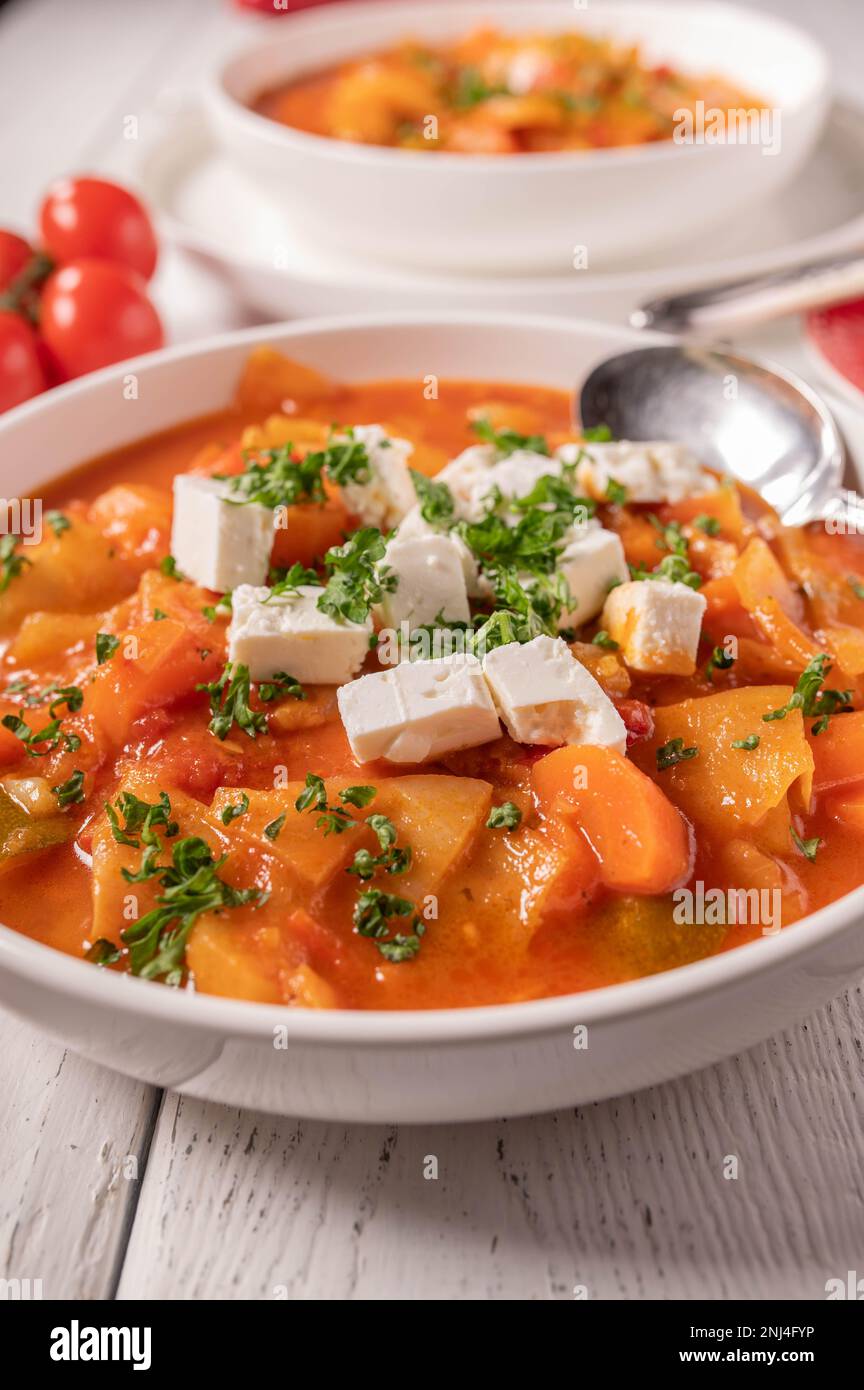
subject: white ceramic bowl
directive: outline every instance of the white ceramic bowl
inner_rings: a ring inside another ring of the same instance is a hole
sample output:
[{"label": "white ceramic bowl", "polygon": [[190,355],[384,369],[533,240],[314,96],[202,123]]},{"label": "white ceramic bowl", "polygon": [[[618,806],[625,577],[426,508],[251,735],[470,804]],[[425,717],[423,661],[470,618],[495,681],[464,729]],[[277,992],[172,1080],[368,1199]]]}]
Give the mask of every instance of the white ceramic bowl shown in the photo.
[{"label": "white ceramic bowl", "polygon": [[[0,1001],[93,1060],[152,1083],[217,1101],[287,1114],[344,1120],[409,1122],[477,1119],[542,1111],[630,1091],[708,1064],[760,1040],[824,1003],[864,969],[864,888],[778,935],[642,981],[536,1002],[474,1009],[408,1012],[304,1011],[185,993],[97,968],[54,951],[0,925]],[[262,340],[345,380],[436,375],[571,387],[599,358],[628,344],[657,341],[649,335],[557,319],[439,315],[418,319],[389,315],[258,328],[151,355],[87,377],[0,417],[0,492],[9,497],[20,490],[23,475],[31,491],[82,461],[226,404],[250,347]],[[587,1048],[575,1048],[573,1029],[587,1024]],[[139,379],[137,401],[123,389],[131,372]]]},{"label": "white ceramic bowl", "polygon": [[[217,137],[240,171],[296,221],[300,216],[314,240],[363,255],[421,267],[484,271],[573,270],[576,248],[584,248],[589,268],[691,239],[711,224],[770,195],[792,178],[810,151],[824,123],[828,102],[828,64],[822,49],[805,34],[776,19],[721,3],[693,6],[652,2],[592,5],[587,9],[542,1],[529,4],[480,0],[384,3],[330,5],[284,19],[275,35],[230,60],[207,86],[208,104]],[[650,62],[668,61],[691,73],[719,73],[780,111],[780,148],[771,155],[755,144],[659,144],[621,149],[491,157],[396,150],[332,140],[290,129],[251,111],[247,103],[281,81],[388,44],[408,34],[442,41],[484,22],[512,30],[581,30],[639,44]]]}]

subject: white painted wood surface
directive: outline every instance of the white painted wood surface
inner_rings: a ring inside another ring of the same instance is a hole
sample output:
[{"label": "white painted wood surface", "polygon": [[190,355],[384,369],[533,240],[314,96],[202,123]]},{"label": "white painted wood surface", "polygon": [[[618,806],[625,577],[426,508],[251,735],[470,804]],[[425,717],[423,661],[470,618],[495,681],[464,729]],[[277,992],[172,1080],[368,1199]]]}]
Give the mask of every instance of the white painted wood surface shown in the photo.
[{"label": "white painted wood surface", "polygon": [[[207,1299],[570,1299],[579,1291],[591,1298],[820,1298],[827,1279],[864,1268],[864,1067],[864,995],[855,989],[803,1025],[726,1064],[650,1091],[572,1112],[495,1124],[386,1130],[275,1119],[178,1098],[91,1066],[7,1016],[0,1015],[0,1278],[41,1280],[44,1297]],[[128,178],[136,152],[122,136],[123,117],[136,114],[144,127],[160,92],[186,90],[200,66],[251,27],[216,0],[149,0],[147,5],[112,6],[101,0],[15,0],[0,10],[0,83],[4,123],[0,161],[0,223],[28,228],[45,181],[68,170],[109,170]],[[166,256],[156,287],[174,340],[249,320],[212,282]],[[864,27],[859,0],[825,0],[816,13],[806,0],[751,1],[815,29],[832,51],[841,89],[856,95]],[[778,345],[794,360],[796,346],[789,336]]]}]

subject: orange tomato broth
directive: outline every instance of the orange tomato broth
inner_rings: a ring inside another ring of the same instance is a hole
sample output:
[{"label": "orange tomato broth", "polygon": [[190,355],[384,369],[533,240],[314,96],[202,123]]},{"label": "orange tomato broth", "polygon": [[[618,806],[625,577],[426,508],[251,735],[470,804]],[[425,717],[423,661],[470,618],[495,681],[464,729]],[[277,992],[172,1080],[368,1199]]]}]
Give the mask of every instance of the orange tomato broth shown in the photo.
[{"label": "orange tomato broth", "polygon": [[348,60],[323,71],[311,73],[262,93],[252,105],[257,112],[288,126],[330,138],[399,148],[481,154],[508,154],[639,145],[671,138],[676,113],[703,100],[706,108],[759,108],[759,104],[720,76],[688,77],[667,64],[646,66],[636,45],[623,46],[575,32],[508,34],[484,27],[446,45],[407,38],[389,48]]},{"label": "orange tomato broth", "polygon": [[[542,749],[499,740],[417,769],[354,763],[328,687],[267,705],[269,730],[253,740],[234,727],[222,743],[208,731],[209,700],[193,686],[212,680],[224,666],[226,621],[200,612],[215,596],[155,568],[169,551],[171,478],[177,471],[242,469],[241,441],[254,449],[289,438],[325,438],[329,423],[380,423],[415,442],[414,465],[431,475],[472,439],[468,416],[486,415],[496,427],[546,435],[551,448],[572,437],[565,393],[517,385],[443,381],[433,402],[415,380],[341,387],[262,348],[247,366],[235,407],[95,461],[58,482],[44,501],[72,523],[56,537],[51,527],[0,596],[4,713],[18,714],[24,698],[10,684],[80,686],[84,705],[61,719],[82,745],[28,758],[19,737],[0,727],[0,920],[36,939],[80,957],[97,938],[121,945],[121,931],[154,905],[158,884],[125,882],[121,870],[138,868],[142,851],[114,840],[103,807],[127,789],[153,804],[166,791],[182,836],[202,836],[216,856],[228,854],[220,874],[233,886],[266,890],[268,901],[199,916],[188,938],[185,983],[203,992],[312,1007],[429,1008],[534,999],[636,978],[734,946],[761,933],[761,925],[676,925],[670,889],[681,884],[780,891],[783,926],[859,885],[864,815],[864,603],[848,580],[864,574],[861,543],[820,531],[786,532],[757,497],[729,485],[656,511],[661,522],[680,521],[708,603],[697,671],[692,677],[637,677],[615,653],[590,642],[598,623],[587,625],[572,648],[618,705],[635,737],[628,758],[599,748]],[[377,798],[355,817],[383,810],[415,853],[407,877],[378,885],[432,907],[417,958],[393,964],[352,927],[352,908],[361,885],[344,870],[357,847],[377,848],[367,827],[328,837],[292,804],[310,770],[326,778],[330,804],[347,784],[374,785]],[[768,724],[760,715],[785,703],[812,650],[836,654],[830,685],[851,689],[856,712],[833,716],[826,731],[813,737],[798,711]],[[324,506],[300,506],[282,563],[338,542],[352,521],[333,497]],[[631,564],[657,564],[657,530],[643,507],[602,506],[602,522],[621,533]],[[658,772],[655,750],[675,736],[699,747],[699,757]],[[137,661],[120,651],[97,665],[95,633],[137,636]],[[711,648],[733,633],[740,644],[735,666],[704,675]],[[514,831],[486,828],[489,807],[512,800],[524,815]],[[86,798],[60,811],[53,791],[79,768]],[[812,864],[791,841],[790,824],[804,838],[822,840]],[[250,811],[223,824],[221,810],[241,802],[241,788],[250,796]],[[45,701],[22,709],[34,729],[49,719]],[[284,813],[284,834],[272,843],[262,828]],[[734,750],[730,742],[759,732],[757,751]],[[707,513],[719,522],[716,536],[692,524]],[[129,969],[126,951],[111,969]]]}]

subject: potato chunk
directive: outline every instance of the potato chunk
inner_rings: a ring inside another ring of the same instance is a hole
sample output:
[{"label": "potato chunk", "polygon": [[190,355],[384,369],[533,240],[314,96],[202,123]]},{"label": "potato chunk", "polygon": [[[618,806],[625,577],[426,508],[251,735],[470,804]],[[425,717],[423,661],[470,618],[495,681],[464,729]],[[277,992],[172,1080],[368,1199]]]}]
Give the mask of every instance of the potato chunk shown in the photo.
[{"label": "potato chunk", "polygon": [[[761,686],[733,690],[656,709],[654,737],[633,749],[633,758],[650,774],[690,819],[722,836],[734,835],[742,825],[756,826],[798,785],[803,805],[809,800],[814,766],[800,710],[792,710],[783,719],[765,722],[762,715],[786,705],[792,693],[792,686]],[[656,750],[675,738],[683,739],[683,747],[697,747],[698,754],[659,773],[656,766]],[[758,745],[751,750],[732,747],[733,743],[753,736],[758,736]]]}]

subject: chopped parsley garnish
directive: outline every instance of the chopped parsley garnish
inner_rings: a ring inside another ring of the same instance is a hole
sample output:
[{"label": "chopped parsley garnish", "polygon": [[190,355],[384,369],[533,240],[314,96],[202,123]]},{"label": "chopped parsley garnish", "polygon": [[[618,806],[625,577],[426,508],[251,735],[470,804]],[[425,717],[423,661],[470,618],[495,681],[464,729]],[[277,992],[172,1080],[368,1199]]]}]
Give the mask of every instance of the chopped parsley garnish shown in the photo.
[{"label": "chopped parsley garnish", "polygon": [[755,734],[751,734],[741,739],[734,740],[731,746],[736,749],[748,751],[753,751],[760,745],[760,736]]},{"label": "chopped parsley garnish", "polygon": [[787,705],[763,715],[763,721],[768,722],[784,719],[789,712],[800,709],[804,718],[817,717],[811,728],[811,734],[817,735],[825,731],[832,715],[850,710],[852,705],[852,690],[840,691],[832,689],[822,689],[825,679],[832,668],[828,654],[822,653],[811,659],[799,678]]},{"label": "chopped parsley garnish", "polygon": [[249,799],[247,794],[243,792],[238,803],[226,806],[221,813],[221,821],[226,827],[235,819],[247,813],[249,809]]},{"label": "chopped parsley garnish", "polygon": [[359,808],[364,808],[369,805],[376,795],[376,788],[368,785],[355,785],[343,789],[340,793],[341,800],[346,804]]},{"label": "chopped parsley garnish", "polygon": [[700,589],[702,582],[701,576],[697,572],[690,570],[688,558],[679,554],[670,554],[665,556],[654,570],[650,571],[640,567],[630,566],[632,580],[648,581],[662,579],[671,582],[680,582],[696,590]]},{"label": "chopped parsley garnish", "polygon": [[279,447],[247,460],[244,473],[226,479],[236,504],[258,504],[273,509],[304,503],[323,503],[326,499],[322,476],[321,454],[309,453],[302,459],[294,455],[293,444],[287,443]]},{"label": "chopped parsley garnish", "polygon": [[269,703],[280,698],[290,698],[298,700],[306,700],[306,693],[302,686],[294,677],[285,672],[275,672],[270,681],[260,682],[258,686],[258,695],[262,702]]},{"label": "chopped parsley garnish", "polygon": [[705,674],[708,681],[713,681],[713,674],[715,670],[729,670],[734,664],[736,658],[727,654],[722,646],[719,645],[714,647],[710,658],[705,668]]},{"label": "chopped parsley garnish", "polygon": [[544,511],[535,507],[522,516],[513,527],[492,511],[479,521],[458,523],[458,532],[485,569],[511,567],[534,574],[549,573],[554,567],[564,534],[573,523],[574,509],[581,503],[568,492],[567,496],[574,505],[566,510],[559,507],[552,511]]},{"label": "chopped parsley garnish", "polygon": [[84,801],[85,797],[84,788],[84,772],[77,768],[64,783],[50,788],[57,797],[60,808],[64,809],[69,806]]},{"label": "chopped parsley garnish", "polygon": [[[160,844],[155,833],[156,827],[162,827],[167,838],[175,836],[179,830],[178,824],[171,819],[171,809],[169,797],[164,791],[159,793],[159,800],[155,803],[149,803],[139,798],[134,793],[123,791],[112,806],[106,802],[105,809],[114,839],[118,843],[139,849],[142,844],[149,847]],[[120,821],[121,816],[125,824],[121,828]]]},{"label": "chopped parsley garnish", "polygon": [[519,498],[509,499],[507,504],[517,511],[531,512],[538,507],[547,507],[551,509],[543,514],[549,516],[559,513],[564,517],[566,526],[572,524],[578,512],[581,520],[586,521],[597,513],[594,500],[574,494],[567,477],[572,481],[572,472],[563,476],[548,474],[542,475],[528,494]]},{"label": "chopped parsley garnish", "polygon": [[593,644],[605,649],[613,651],[619,650],[619,643],[615,640],[604,630],[601,630],[597,632],[592,640]]},{"label": "chopped parsley garnish", "polygon": [[[172,861],[170,865],[159,865],[152,861],[157,849],[148,849],[145,859],[151,856],[147,877],[158,877],[163,891],[156,897],[157,906],[141,917],[122,933],[122,941],[130,948],[130,967],[133,974],[152,979],[162,977],[168,985],[180,985],[185,967],[185,948],[191,928],[203,913],[220,911],[252,903],[260,905],[268,896],[256,888],[238,890],[221,880],[218,871],[226,861],[227,855],[215,861],[207,843],[199,837],[187,837],[172,844]],[[129,881],[141,881],[137,876],[127,876]]]},{"label": "chopped parsley garnish", "polygon": [[348,867],[347,872],[355,875],[364,881],[369,881],[378,870],[391,874],[405,873],[412,863],[412,851],[410,847],[397,847],[397,831],[391,820],[383,814],[371,814],[366,822],[377,838],[381,853],[374,857],[366,848],[357,851],[352,864]]},{"label": "chopped parsley garnish", "polygon": [[84,955],[84,959],[97,965],[104,966],[115,963],[120,959],[121,953],[114,943],[104,938],[99,938],[90,945]]},{"label": "chopped parsley garnish", "polygon": [[282,813],[272,821],[265,826],[263,833],[271,842],[275,842],[279,835],[285,823],[286,817],[286,813]]},{"label": "chopped parsley garnish", "polygon": [[581,432],[583,438],[586,442],[599,443],[611,442],[613,438],[612,431],[608,424],[602,423],[593,427],[583,427]]},{"label": "chopped parsley garnish", "polygon": [[626,487],[615,479],[611,477],[607,480],[605,491],[605,497],[610,504],[621,506],[625,505],[628,499],[628,492]]},{"label": "chopped parsley garnish", "polygon": [[485,826],[490,829],[505,829],[511,831],[518,827],[522,819],[522,811],[511,801],[506,801],[500,805],[492,807]]},{"label": "chopped parsley garnish", "polygon": [[657,546],[685,559],[687,558],[689,547],[680,522],[674,520],[666,524],[662,523],[655,514],[649,513],[647,518],[658,532]]},{"label": "chopped parsley garnish", "polygon": [[472,66],[463,66],[459,70],[451,98],[453,105],[460,110],[468,110],[495,96],[509,94],[508,87],[499,84],[489,85],[478,69]]},{"label": "chopped parsley garnish", "polygon": [[220,740],[224,740],[235,724],[251,738],[267,731],[267,719],[263,712],[252,710],[250,706],[250,677],[247,665],[228,661],[221,674],[214,682],[196,684],[195,690],[208,693],[212,717],[207,728]]},{"label": "chopped parsley garnish", "polygon": [[539,635],[556,635],[557,621],[562,611],[572,605],[572,597],[563,576],[538,576],[528,579],[514,568],[494,567],[486,571],[493,588],[497,608],[475,631],[468,644],[470,651],[481,655],[497,647],[514,642],[526,643]]},{"label": "chopped parsley garnish", "polygon": [[802,855],[811,862],[815,861],[818,850],[822,842],[820,837],[817,836],[812,838],[804,839],[799,836],[794,826],[790,825],[790,832],[792,840]]},{"label": "chopped parsley garnish", "polygon": [[32,730],[23,717],[23,708],[17,715],[7,714],[0,723],[24,743],[28,756],[46,756],[62,745],[68,751],[76,751],[81,745],[81,738],[76,734],[63,733],[61,727],[62,722],[57,712],[61,705],[65,705],[68,712],[74,712],[81,708],[84,693],[76,686],[62,687],[48,686],[41,694],[26,696],[26,704],[32,706],[42,702],[53,694],[49,708],[49,721],[43,729],[36,731]]},{"label": "chopped parsley garnish", "polygon": [[295,801],[295,808],[298,812],[313,811],[318,813],[315,824],[327,835],[332,833],[340,834],[349,829],[356,828],[358,824],[346,809],[344,805],[364,806],[370,802],[375,793],[374,789],[363,786],[355,786],[342,789],[338,794],[343,806],[328,806],[326,786],[323,778],[313,773],[306,773],[305,787]]},{"label": "chopped parsley garnish", "polygon": [[705,514],[700,514],[695,518],[693,523],[695,527],[699,529],[709,536],[714,537],[718,535],[721,529],[719,520],[715,517]]},{"label": "chopped parsley garnish", "polygon": [[683,738],[679,737],[671,740],[656,750],[656,765],[658,771],[663,771],[673,767],[684,761],[694,758],[698,755],[698,748],[694,746],[685,748]]},{"label": "chopped parsley garnish", "polygon": [[321,583],[316,571],[297,562],[287,569],[272,571],[271,576],[271,592],[265,602],[269,602],[271,598],[285,595],[296,596],[299,592],[301,586],[321,587]]},{"label": "chopped parsley garnish", "polygon": [[430,525],[444,529],[448,528],[453,522],[455,507],[453,496],[447,484],[431,479],[414,469],[410,469],[410,473],[419,504],[422,517]]},{"label": "chopped parsley garnish", "polygon": [[14,578],[18,577],[32,562],[16,551],[21,539],[15,535],[8,534],[0,537],[0,593],[5,592]]},{"label": "chopped parsley garnish", "polygon": [[160,563],[159,568],[162,575],[178,581],[182,580],[184,577],[177,568],[177,563],[173,555],[168,554]]},{"label": "chopped parsley garnish", "polygon": [[549,448],[546,439],[541,435],[525,435],[506,427],[497,431],[488,419],[484,417],[471,421],[471,428],[481,441],[492,445],[503,458],[519,450],[524,450],[549,456]]},{"label": "chopped parsley garnish", "polygon": [[[414,905],[411,901],[370,887],[359,895],[353,913],[354,928],[359,935],[373,939],[383,957],[391,963],[399,963],[416,958],[426,926],[415,912]],[[413,916],[411,931],[407,934],[400,932],[393,933],[394,924]]]},{"label": "chopped parsley garnish", "polygon": [[368,481],[370,474],[370,461],[365,445],[354,438],[352,430],[346,430],[346,439],[330,440],[325,449],[308,453],[302,458],[296,455],[290,442],[247,459],[244,473],[226,478],[233,496],[228,499],[236,504],[254,503],[274,509],[306,503],[323,503],[326,499],[324,475],[340,486]]},{"label": "chopped parsley garnish", "polygon": [[230,592],[221,596],[217,601],[215,605],[207,605],[202,608],[202,614],[206,617],[209,622],[213,623],[220,614],[230,614],[232,610],[232,596]]},{"label": "chopped parsley garnish", "polygon": [[44,518],[48,523],[56,538],[71,527],[71,523],[67,516],[58,510],[50,510],[44,514]]},{"label": "chopped parsley garnish", "polygon": [[373,527],[363,527],[353,533],[345,543],[326,552],[324,563],[331,576],[317,604],[318,608],[336,621],[363,623],[367,618],[372,605],[380,602],[385,592],[393,592],[398,579],[380,564],[385,554],[385,543],[380,531]]},{"label": "chopped parsley garnish", "polygon": [[847,581],[854,594],[859,599],[864,600],[864,584],[856,576],[849,576]]},{"label": "chopped parsley garnish", "polygon": [[349,428],[343,432],[349,437],[343,441],[335,442],[331,440],[326,448],[321,454],[321,465],[332,482],[340,486],[352,483],[366,483],[369,479],[371,470],[366,445],[353,437],[353,430]]},{"label": "chopped parsley garnish", "polygon": [[120,641],[119,637],[108,633],[100,632],[96,634],[96,642],[95,644],[97,663],[102,665],[112,657],[120,645]]},{"label": "chopped parsley garnish", "polygon": [[158,608],[155,608],[152,615],[153,621],[160,621],[168,619],[168,614],[164,611]]}]

